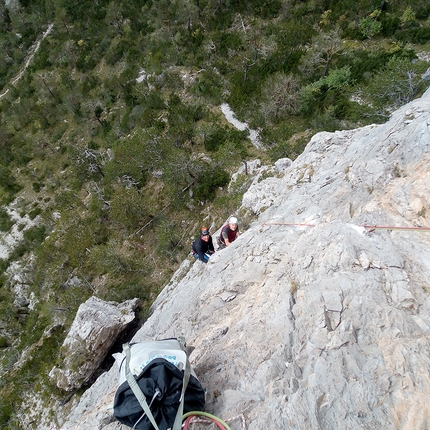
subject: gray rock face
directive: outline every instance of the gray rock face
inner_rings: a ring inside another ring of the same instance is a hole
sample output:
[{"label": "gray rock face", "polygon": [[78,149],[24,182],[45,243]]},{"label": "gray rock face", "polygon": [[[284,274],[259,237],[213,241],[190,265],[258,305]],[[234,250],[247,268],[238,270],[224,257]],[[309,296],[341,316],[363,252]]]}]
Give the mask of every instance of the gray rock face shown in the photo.
[{"label": "gray rock face", "polygon": [[[228,420],[242,414],[248,430],[289,429],[425,429],[430,424],[430,299],[430,230],[399,230],[393,227],[430,227],[430,89],[423,97],[398,110],[386,124],[332,133],[320,133],[312,138],[304,153],[283,170],[283,177],[266,179],[253,185],[243,203],[260,216],[230,247],[215,254],[206,265],[195,262],[185,276],[173,278],[154,303],[151,316],[135,337],[135,341],[159,339],[183,335],[195,349],[190,362],[207,392],[207,411]],[[119,428],[105,405],[113,401],[118,371],[114,366],[89,389],[63,425],[62,429]],[[241,428],[241,422],[232,420],[232,430]]]},{"label": "gray rock face", "polygon": [[100,365],[113,345],[117,337],[135,317],[134,313],[139,303],[138,299],[129,300],[123,303],[105,302],[95,297],[91,297],[79,307],[76,317],[62,346],[62,354],[64,358],[63,368],[54,367],[50,372],[49,376],[61,390],[71,391],[81,387],[81,385],[89,380]]}]

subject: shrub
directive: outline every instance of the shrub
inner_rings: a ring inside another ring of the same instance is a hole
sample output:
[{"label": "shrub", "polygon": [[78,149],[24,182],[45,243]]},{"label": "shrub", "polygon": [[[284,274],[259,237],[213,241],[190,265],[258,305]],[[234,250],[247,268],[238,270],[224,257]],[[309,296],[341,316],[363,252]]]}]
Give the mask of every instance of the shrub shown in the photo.
[{"label": "shrub", "polygon": [[94,276],[102,275],[108,273],[115,277],[119,271],[123,273],[136,268],[136,264],[127,255],[122,248],[121,244],[117,241],[109,241],[108,243],[95,246],[91,248],[86,265],[90,273]]},{"label": "shrub", "polygon": [[65,132],[68,128],[68,125],[63,123],[64,124],[59,124],[55,129],[52,135],[51,139],[51,143],[54,144],[63,136]]},{"label": "shrub", "polygon": [[45,226],[34,226],[24,231],[23,236],[25,241],[27,245],[30,249],[34,249],[37,246],[43,242],[46,236],[46,230]]},{"label": "shrub", "polygon": [[340,36],[338,28],[327,32],[320,32],[315,36],[313,37],[310,48],[306,52],[301,59],[299,68],[310,81],[326,76],[331,66],[343,52],[345,50],[345,46]]},{"label": "shrub", "polygon": [[418,28],[401,29],[395,32],[395,37],[399,40],[406,43],[407,42],[417,44],[423,44],[427,43],[430,39],[430,27],[420,27]]},{"label": "shrub", "polygon": [[157,251],[159,255],[163,255],[169,257],[174,257],[175,254],[180,251],[180,243],[182,235],[181,228],[173,222],[166,220],[162,220],[156,227],[157,247]]},{"label": "shrub", "polygon": [[226,141],[218,150],[214,157],[220,165],[227,169],[236,167],[239,161],[245,159],[247,155],[247,151],[245,147],[240,143],[236,142]]},{"label": "shrub", "polygon": [[6,337],[2,336],[0,336],[0,348],[5,348],[9,346],[9,343]]},{"label": "shrub", "polygon": [[232,51],[238,50],[242,43],[242,38],[240,32],[218,32],[213,35],[214,41],[216,45],[220,55],[225,56],[227,55],[229,50],[234,50]]},{"label": "shrub", "polygon": [[212,201],[215,197],[217,188],[228,184],[230,178],[229,177],[228,173],[219,167],[215,167],[204,172],[197,182],[197,186],[195,190],[195,198],[200,201],[206,202],[207,201]]},{"label": "shrub", "polygon": [[338,129],[340,129],[340,123],[336,116],[336,110],[334,106],[330,106],[323,110],[318,114],[314,115],[312,121],[312,125],[315,130],[320,131],[329,131],[333,132]]},{"label": "shrub", "polygon": [[184,86],[184,83],[178,71],[169,69],[171,70],[166,70],[161,77],[163,82],[163,85],[171,90],[178,91],[178,90],[182,90]]},{"label": "shrub", "polygon": [[338,67],[348,66],[350,69],[350,79],[354,82],[358,83],[363,81],[367,72],[373,72],[382,68],[388,61],[391,55],[389,52],[382,49],[371,51],[360,49],[348,53],[340,59]]},{"label": "shrub", "polygon": [[320,86],[327,86],[329,90],[340,90],[350,85],[351,72],[349,65],[339,69],[333,69],[328,72],[328,75],[318,81]]},{"label": "shrub", "polygon": [[8,232],[13,225],[14,224],[7,212],[6,210],[0,207],[0,231],[4,232]]},{"label": "shrub", "polygon": [[381,35],[384,37],[390,37],[394,35],[397,30],[400,26],[400,19],[394,15],[392,14],[384,14],[381,19]]},{"label": "shrub", "polygon": [[115,159],[107,163],[103,168],[105,174],[104,181],[107,184],[122,182],[124,185],[142,188],[148,179],[148,170],[151,168],[157,168],[156,161],[163,157],[163,150],[160,146],[157,139],[147,142],[148,137],[144,134],[137,134],[129,139],[123,139],[114,146]]},{"label": "shrub", "polygon": [[297,156],[301,154],[309,141],[309,137],[303,136],[302,137],[288,140],[289,141],[284,141],[271,148],[269,152],[270,158],[275,161],[281,158],[289,158],[293,160],[297,158]]},{"label": "shrub", "polygon": [[305,116],[310,116],[317,108],[320,102],[320,98],[321,94],[320,89],[316,86],[311,84],[301,88],[300,97],[300,106],[301,114]]},{"label": "shrub", "polygon": [[275,121],[287,114],[297,114],[300,108],[299,103],[299,84],[297,79],[292,75],[286,75],[283,73],[277,73],[269,77],[264,84],[262,91],[263,101],[262,106],[262,110],[266,120]]},{"label": "shrub", "polygon": [[382,28],[382,26],[381,22],[377,21],[373,18],[369,16],[359,21],[361,22],[359,23],[360,29],[364,37],[369,38],[371,38],[377,35],[381,32]]},{"label": "shrub", "polygon": [[205,137],[204,145],[206,150],[211,151],[216,151],[227,139],[227,137],[228,133],[226,129],[221,128],[217,128],[217,129]]},{"label": "shrub", "polygon": [[283,3],[279,0],[257,0],[253,2],[253,8],[255,13],[263,18],[271,18],[276,16]]},{"label": "shrub", "polygon": [[221,79],[218,75],[213,72],[209,71],[204,71],[197,76],[190,91],[196,95],[206,97],[216,104],[220,103],[222,100],[222,90]]},{"label": "shrub", "polygon": [[205,137],[204,145],[206,150],[211,151],[216,151],[223,145],[228,141],[238,144],[247,137],[248,133],[247,131],[241,131],[234,129],[230,129],[218,127],[207,135]]},{"label": "shrub", "polygon": [[421,79],[420,74],[425,70],[420,70],[421,65],[418,63],[413,64],[409,59],[396,56],[389,60],[385,69],[380,71],[373,76],[365,90],[364,95],[377,106],[389,105],[390,106],[398,107],[410,101],[415,94],[418,88]]},{"label": "shrub", "polygon": [[111,44],[104,57],[104,59],[108,65],[112,66],[116,63],[120,61],[128,51],[128,47],[129,43],[126,39],[122,39],[118,41],[116,40]]},{"label": "shrub", "polygon": [[117,227],[126,229],[129,232],[133,232],[141,223],[143,219],[147,219],[148,215],[148,208],[145,200],[139,190],[134,187],[127,188],[121,187],[117,187],[114,193],[111,197],[109,216],[110,219]]},{"label": "shrub", "polygon": [[[13,409],[10,401],[8,401],[2,400],[2,404],[0,406],[0,427],[4,428],[8,428],[10,423],[10,420],[12,416]],[[0,397],[4,398],[3,396]]]}]

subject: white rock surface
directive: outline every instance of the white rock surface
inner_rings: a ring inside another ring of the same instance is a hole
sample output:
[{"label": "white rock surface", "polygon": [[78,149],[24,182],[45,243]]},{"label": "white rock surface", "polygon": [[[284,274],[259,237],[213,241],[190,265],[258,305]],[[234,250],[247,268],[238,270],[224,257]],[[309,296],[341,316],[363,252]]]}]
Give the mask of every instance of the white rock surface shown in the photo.
[{"label": "white rock surface", "polygon": [[228,104],[223,102],[220,107],[221,110],[228,122],[232,124],[236,128],[241,131],[248,130],[250,139],[252,143],[255,147],[261,149],[265,149],[261,142],[259,136],[258,131],[256,130],[249,129],[249,125],[238,120]]},{"label": "white rock surface", "polygon": [[10,255],[19,243],[23,240],[24,232],[37,224],[39,220],[37,216],[33,221],[28,214],[21,216],[17,207],[19,202],[15,200],[6,209],[7,212],[10,218],[14,223],[9,232],[0,232],[0,258],[5,260],[9,258]]},{"label": "white rock surface", "polygon": [[[135,337],[135,341],[159,339],[183,335],[195,349],[191,357],[193,368],[207,391],[207,411],[227,420],[241,414],[245,417],[247,430],[288,429],[426,429],[430,422],[430,232],[422,230],[370,229],[365,225],[430,227],[430,93],[429,89],[423,97],[398,110],[386,124],[332,133],[319,133],[312,138],[305,151],[279,178],[270,178],[254,184],[244,199],[245,207],[257,207],[258,220],[228,248],[215,254],[206,266],[196,262],[182,279],[178,276],[165,288],[154,303],[151,316]],[[114,366],[88,390],[62,425],[62,429],[119,429],[105,405],[112,403],[118,371]],[[241,428],[241,421],[231,421],[232,430]]]}]

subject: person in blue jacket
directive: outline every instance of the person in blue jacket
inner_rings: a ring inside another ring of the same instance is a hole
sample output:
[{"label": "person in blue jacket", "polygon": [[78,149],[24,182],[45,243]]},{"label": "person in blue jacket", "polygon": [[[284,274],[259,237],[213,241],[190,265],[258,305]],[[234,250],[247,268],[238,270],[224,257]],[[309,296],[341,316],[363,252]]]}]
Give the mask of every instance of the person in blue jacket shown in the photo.
[{"label": "person in blue jacket", "polygon": [[193,241],[192,246],[192,252],[195,258],[205,263],[207,263],[211,255],[215,252],[213,244],[212,236],[211,236],[207,227],[202,227],[199,237]]}]

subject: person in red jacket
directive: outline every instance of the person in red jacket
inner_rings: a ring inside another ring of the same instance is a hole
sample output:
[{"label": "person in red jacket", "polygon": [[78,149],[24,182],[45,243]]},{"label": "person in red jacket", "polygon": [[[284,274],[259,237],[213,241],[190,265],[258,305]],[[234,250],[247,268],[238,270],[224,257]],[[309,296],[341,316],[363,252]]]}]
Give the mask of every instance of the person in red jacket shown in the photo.
[{"label": "person in red jacket", "polygon": [[219,249],[223,249],[230,245],[240,234],[238,225],[238,221],[236,217],[232,216],[229,220],[228,224],[222,227],[220,235],[217,239],[217,242],[219,246],[218,250]]}]

